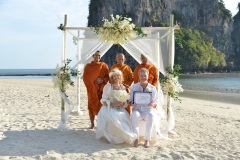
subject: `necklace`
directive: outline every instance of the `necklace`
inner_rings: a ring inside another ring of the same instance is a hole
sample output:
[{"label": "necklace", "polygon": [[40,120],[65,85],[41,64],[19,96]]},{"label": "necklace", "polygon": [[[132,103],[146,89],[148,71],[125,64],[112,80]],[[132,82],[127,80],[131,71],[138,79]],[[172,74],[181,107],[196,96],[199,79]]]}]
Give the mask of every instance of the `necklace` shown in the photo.
[{"label": "necklace", "polygon": [[120,89],[120,85],[116,84],[118,85],[114,85],[113,83],[113,89],[118,90]]}]

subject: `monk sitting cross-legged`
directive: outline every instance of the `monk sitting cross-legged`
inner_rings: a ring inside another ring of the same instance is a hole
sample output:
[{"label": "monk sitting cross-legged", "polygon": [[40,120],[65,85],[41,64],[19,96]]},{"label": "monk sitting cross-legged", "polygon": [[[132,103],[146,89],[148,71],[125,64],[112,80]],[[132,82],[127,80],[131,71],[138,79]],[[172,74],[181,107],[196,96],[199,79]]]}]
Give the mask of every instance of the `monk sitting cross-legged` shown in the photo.
[{"label": "monk sitting cross-legged", "polygon": [[[116,68],[120,70],[123,74],[123,80],[124,78],[123,84],[126,88],[126,90],[129,94],[130,90],[129,87],[130,87],[133,81],[132,71],[130,67],[126,64],[124,64],[124,63],[126,59],[123,53],[118,53],[116,56],[116,61],[117,63],[112,66],[110,70],[111,71]],[[130,109],[130,106],[129,105],[126,109],[130,115],[131,112]]]},{"label": "monk sitting cross-legged", "polygon": [[100,51],[98,51],[94,54],[93,55],[93,61],[85,66],[83,76],[83,80],[87,90],[88,100],[88,104],[89,116],[91,124],[90,129],[92,129],[95,127],[94,123],[95,117],[98,113],[101,107],[102,106],[100,101],[102,97],[103,88],[108,81],[109,77],[109,70],[107,64],[103,63],[105,62],[100,62]]}]

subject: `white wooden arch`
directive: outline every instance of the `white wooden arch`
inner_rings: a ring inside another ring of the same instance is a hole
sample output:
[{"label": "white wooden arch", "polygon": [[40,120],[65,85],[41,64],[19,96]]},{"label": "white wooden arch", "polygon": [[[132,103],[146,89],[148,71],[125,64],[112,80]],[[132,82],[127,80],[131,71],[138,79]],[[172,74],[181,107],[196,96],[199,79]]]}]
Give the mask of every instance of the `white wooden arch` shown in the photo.
[{"label": "white wooden arch", "polygon": [[[150,63],[154,64],[163,75],[167,74],[165,68],[169,67],[173,68],[174,62],[175,49],[174,30],[178,28],[178,25],[173,26],[173,14],[170,17],[170,27],[142,27],[142,30],[148,35],[145,37],[137,37],[131,40],[129,40],[124,44],[119,44],[139,63],[141,63],[140,59],[140,55],[143,54],[147,57]],[[84,65],[92,60],[92,55],[98,50],[100,51],[102,56],[110,49],[113,44],[99,41],[100,37],[94,33],[93,29],[89,27],[67,27],[67,17],[65,14],[64,22],[63,26],[62,23],[59,28],[63,30],[63,37],[62,60],[62,65],[65,63],[66,59],[67,36],[69,35],[73,37],[73,41],[77,44],[77,50],[78,60],[77,64],[73,65],[72,68],[77,68],[79,72],[83,72]],[[169,132],[174,128],[175,122],[172,109],[172,99],[168,96],[166,102],[167,108],[168,130]],[[77,78],[78,98],[78,112],[82,112],[80,110],[81,103],[80,98],[80,77]],[[161,90],[159,90],[159,95],[162,95]],[[64,109],[61,110],[64,112]]]}]

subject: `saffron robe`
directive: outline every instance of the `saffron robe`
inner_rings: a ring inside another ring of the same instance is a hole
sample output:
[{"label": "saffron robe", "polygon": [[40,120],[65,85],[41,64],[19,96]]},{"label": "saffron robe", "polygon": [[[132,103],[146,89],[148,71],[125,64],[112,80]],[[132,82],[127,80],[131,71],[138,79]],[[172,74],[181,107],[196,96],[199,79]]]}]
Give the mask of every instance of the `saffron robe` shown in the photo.
[{"label": "saffron robe", "polygon": [[131,68],[129,68],[131,67],[125,64],[115,64],[111,67],[110,71],[116,68],[120,70],[123,74],[124,81],[123,82],[123,83],[126,88],[126,89],[128,92],[129,94],[129,88],[131,85],[133,81],[133,77]]},{"label": "saffron robe", "polygon": [[[106,64],[103,62],[96,62],[92,61],[92,62],[87,64],[84,69],[83,78],[83,80],[87,90],[88,100],[88,105],[89,115],[97,115],[102,105],[100,101],[101,100],[104,86],[106,85],[109,79],[109,70],[107,64]],[[100,78],[104,80],[104,82],[100,84],[97,83],[97,79]]]},{"label": "saffron robe", "polygon": [[139,79],[138,72],[141,68],[145,68],[148,69],[149,73],[148,83],[149,83],[156,87],[156,88],[158,87],[159,77],[158,70],[154,65],[150,64],[141,64],[137,66],[134,71],[134,84],[139,82]]}]

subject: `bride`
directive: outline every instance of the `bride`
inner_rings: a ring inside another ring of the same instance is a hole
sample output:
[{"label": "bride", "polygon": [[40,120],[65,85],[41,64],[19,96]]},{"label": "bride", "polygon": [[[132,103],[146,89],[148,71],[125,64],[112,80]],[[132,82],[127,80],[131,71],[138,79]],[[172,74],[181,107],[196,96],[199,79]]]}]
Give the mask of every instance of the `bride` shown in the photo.
[{"label": "bride", "polygon": [[125,109],[128,105],[127,100],[129,99],[129,95],[127,94],[126,89],[122,84],[123,80],[123,76],[121,71],[117,69],[113,69],[109,74],[110,79],[110,83],[108,83],[104,86],[103,93],[101,101],[102,105],[103,105],[100,110],[97,117],[97,125],[96,138],[98,139],[102,137],[105,137],[110,143],[114,144],[127,143],[132,144],[133,140],[136,139],[136,135],[133,133],[129,115],[127,111]]}]

